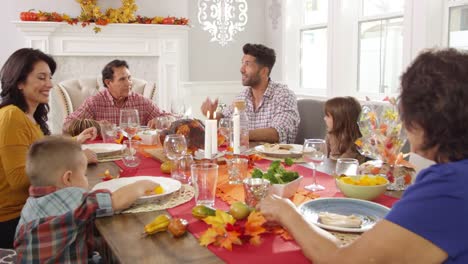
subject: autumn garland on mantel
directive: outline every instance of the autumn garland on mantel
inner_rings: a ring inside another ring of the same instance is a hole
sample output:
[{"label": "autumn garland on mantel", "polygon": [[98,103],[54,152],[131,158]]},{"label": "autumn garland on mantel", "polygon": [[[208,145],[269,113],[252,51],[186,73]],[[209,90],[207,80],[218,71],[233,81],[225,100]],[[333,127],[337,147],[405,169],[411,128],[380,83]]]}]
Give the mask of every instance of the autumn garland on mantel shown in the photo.
[{"label": "autumn garland on mantel", "polygon": [[74,18],[66,14],[60,14],[56,12],[47,12],[39,11],[38,13],[31,11],[21,12],[20,17],[21,21],[47,21],[60,22],[65,21],[72,25],[76,24],[80,21],[83,28],[91,23],[96,23],[94,30],[96,33],[102,31],[99,26],[103,26],[109,23],[128,23],[151,24],[187,25],[188,25],[188,19],[183,17],[178,18],[174,17],[162,17],[158,16],[154,17],[147,17],[139,15],[135,16],[135,13],[138,8],[134,0],[121,0],[122,5],[118,8],[109,8],[102,14],[101,9],[97,4],[97,0],[74,0],[79,3],[81,8],[81,13],[78,17]]}]

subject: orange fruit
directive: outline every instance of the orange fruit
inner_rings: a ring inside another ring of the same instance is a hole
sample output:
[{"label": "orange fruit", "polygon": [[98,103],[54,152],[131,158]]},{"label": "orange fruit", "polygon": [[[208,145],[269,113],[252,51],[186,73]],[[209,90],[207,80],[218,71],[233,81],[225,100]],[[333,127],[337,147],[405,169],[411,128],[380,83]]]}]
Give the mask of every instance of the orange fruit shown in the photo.
[{"label": "orange fruit", "polygon": [[171,161],[166,161],[162,163],[160,167],[162,173],[170,174],[171,172],[171,171],[173,164]]}]

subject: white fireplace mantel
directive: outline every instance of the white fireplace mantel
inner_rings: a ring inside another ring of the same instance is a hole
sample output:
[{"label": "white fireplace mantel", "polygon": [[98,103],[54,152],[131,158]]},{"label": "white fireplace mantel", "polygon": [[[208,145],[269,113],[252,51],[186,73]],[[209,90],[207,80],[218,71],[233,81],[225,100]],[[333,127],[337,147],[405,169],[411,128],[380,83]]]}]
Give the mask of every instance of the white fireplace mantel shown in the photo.
[{"label": "white fireplace mantel", "polygon": [[[146,57],[155,70],[153,80],[148,80],[156,83],[158,88],[157,104],[164,109],[169,110],[171,100],[178,97],[179,84],[188,80],[188,33],[189,27],[177,25],[129,24],[109,24],[105,26],[100,26],[101,32],[95,33],[93,29],[95,25],[91,24],[85,27],[78,25],[70,25],[64,22],[33,22],[13,21],[20,31],[24,33],[27,47],[39,49],[55,57],[87,57],[91,58],[102,57],[136,57],[136,59]],[[138,72],[134,72],[130,66],[133,76],[142,78]],[[80,78],[80,72],[76,72],[76,78]]]}]

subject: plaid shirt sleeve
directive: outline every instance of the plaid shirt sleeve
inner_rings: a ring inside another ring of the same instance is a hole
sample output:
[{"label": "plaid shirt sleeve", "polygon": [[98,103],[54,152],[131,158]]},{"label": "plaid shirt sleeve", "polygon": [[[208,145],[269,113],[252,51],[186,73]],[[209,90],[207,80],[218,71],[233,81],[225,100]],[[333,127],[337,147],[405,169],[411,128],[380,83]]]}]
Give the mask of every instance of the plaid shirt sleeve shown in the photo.
[{"label": "plaid shirt sleeve", "polygon": [[[111,198],[109,191],[105,190],[99,190],[84,194],[80,205],[75,209],[60,215],[38,218],[19,227],[14,245],[18,255],[18,263],[87,263],[88,255],[88,247],[93,247],[94,242],[92,238],[94,227],[93,220],[97,217],[112,215],[113,214]],[[50,202],[46,206],[45,210],[54,210],[49,207],[57,206],[65,198],[53,194],[50,195]],[[37,210],[42,210],[42,208],[37,208]]]},{"label": "plaid shirt sleeve", "polygon": [[279,137],[279,143],[294,143],[300,119],[297,106],[297,100],[295,95],[292,91],[288,89],[284,89],[282,92],[275,96],[276,105],[275,110],[274,108],[275,113],[271,122],[271,127],[277,130]]}]

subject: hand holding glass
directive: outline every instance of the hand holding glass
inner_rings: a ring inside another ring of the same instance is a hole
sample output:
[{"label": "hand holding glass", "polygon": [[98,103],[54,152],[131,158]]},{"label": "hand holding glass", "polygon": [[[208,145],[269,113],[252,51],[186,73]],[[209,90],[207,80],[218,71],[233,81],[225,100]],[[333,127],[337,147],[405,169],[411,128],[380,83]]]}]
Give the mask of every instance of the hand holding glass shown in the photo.
[{"label": "hand holding glass", "polygon": [[311,162],[313,165],[313,184],[308,185],[303,188],[312,191],[318,191],[326,189],[324,186],[317,184],[316,176],[316,172],[317,166],[321,165],[326,157],[327,153],[327,149],[325,140],[321,139],[305,139],[303,150],[303,159],[307,162]]}]

